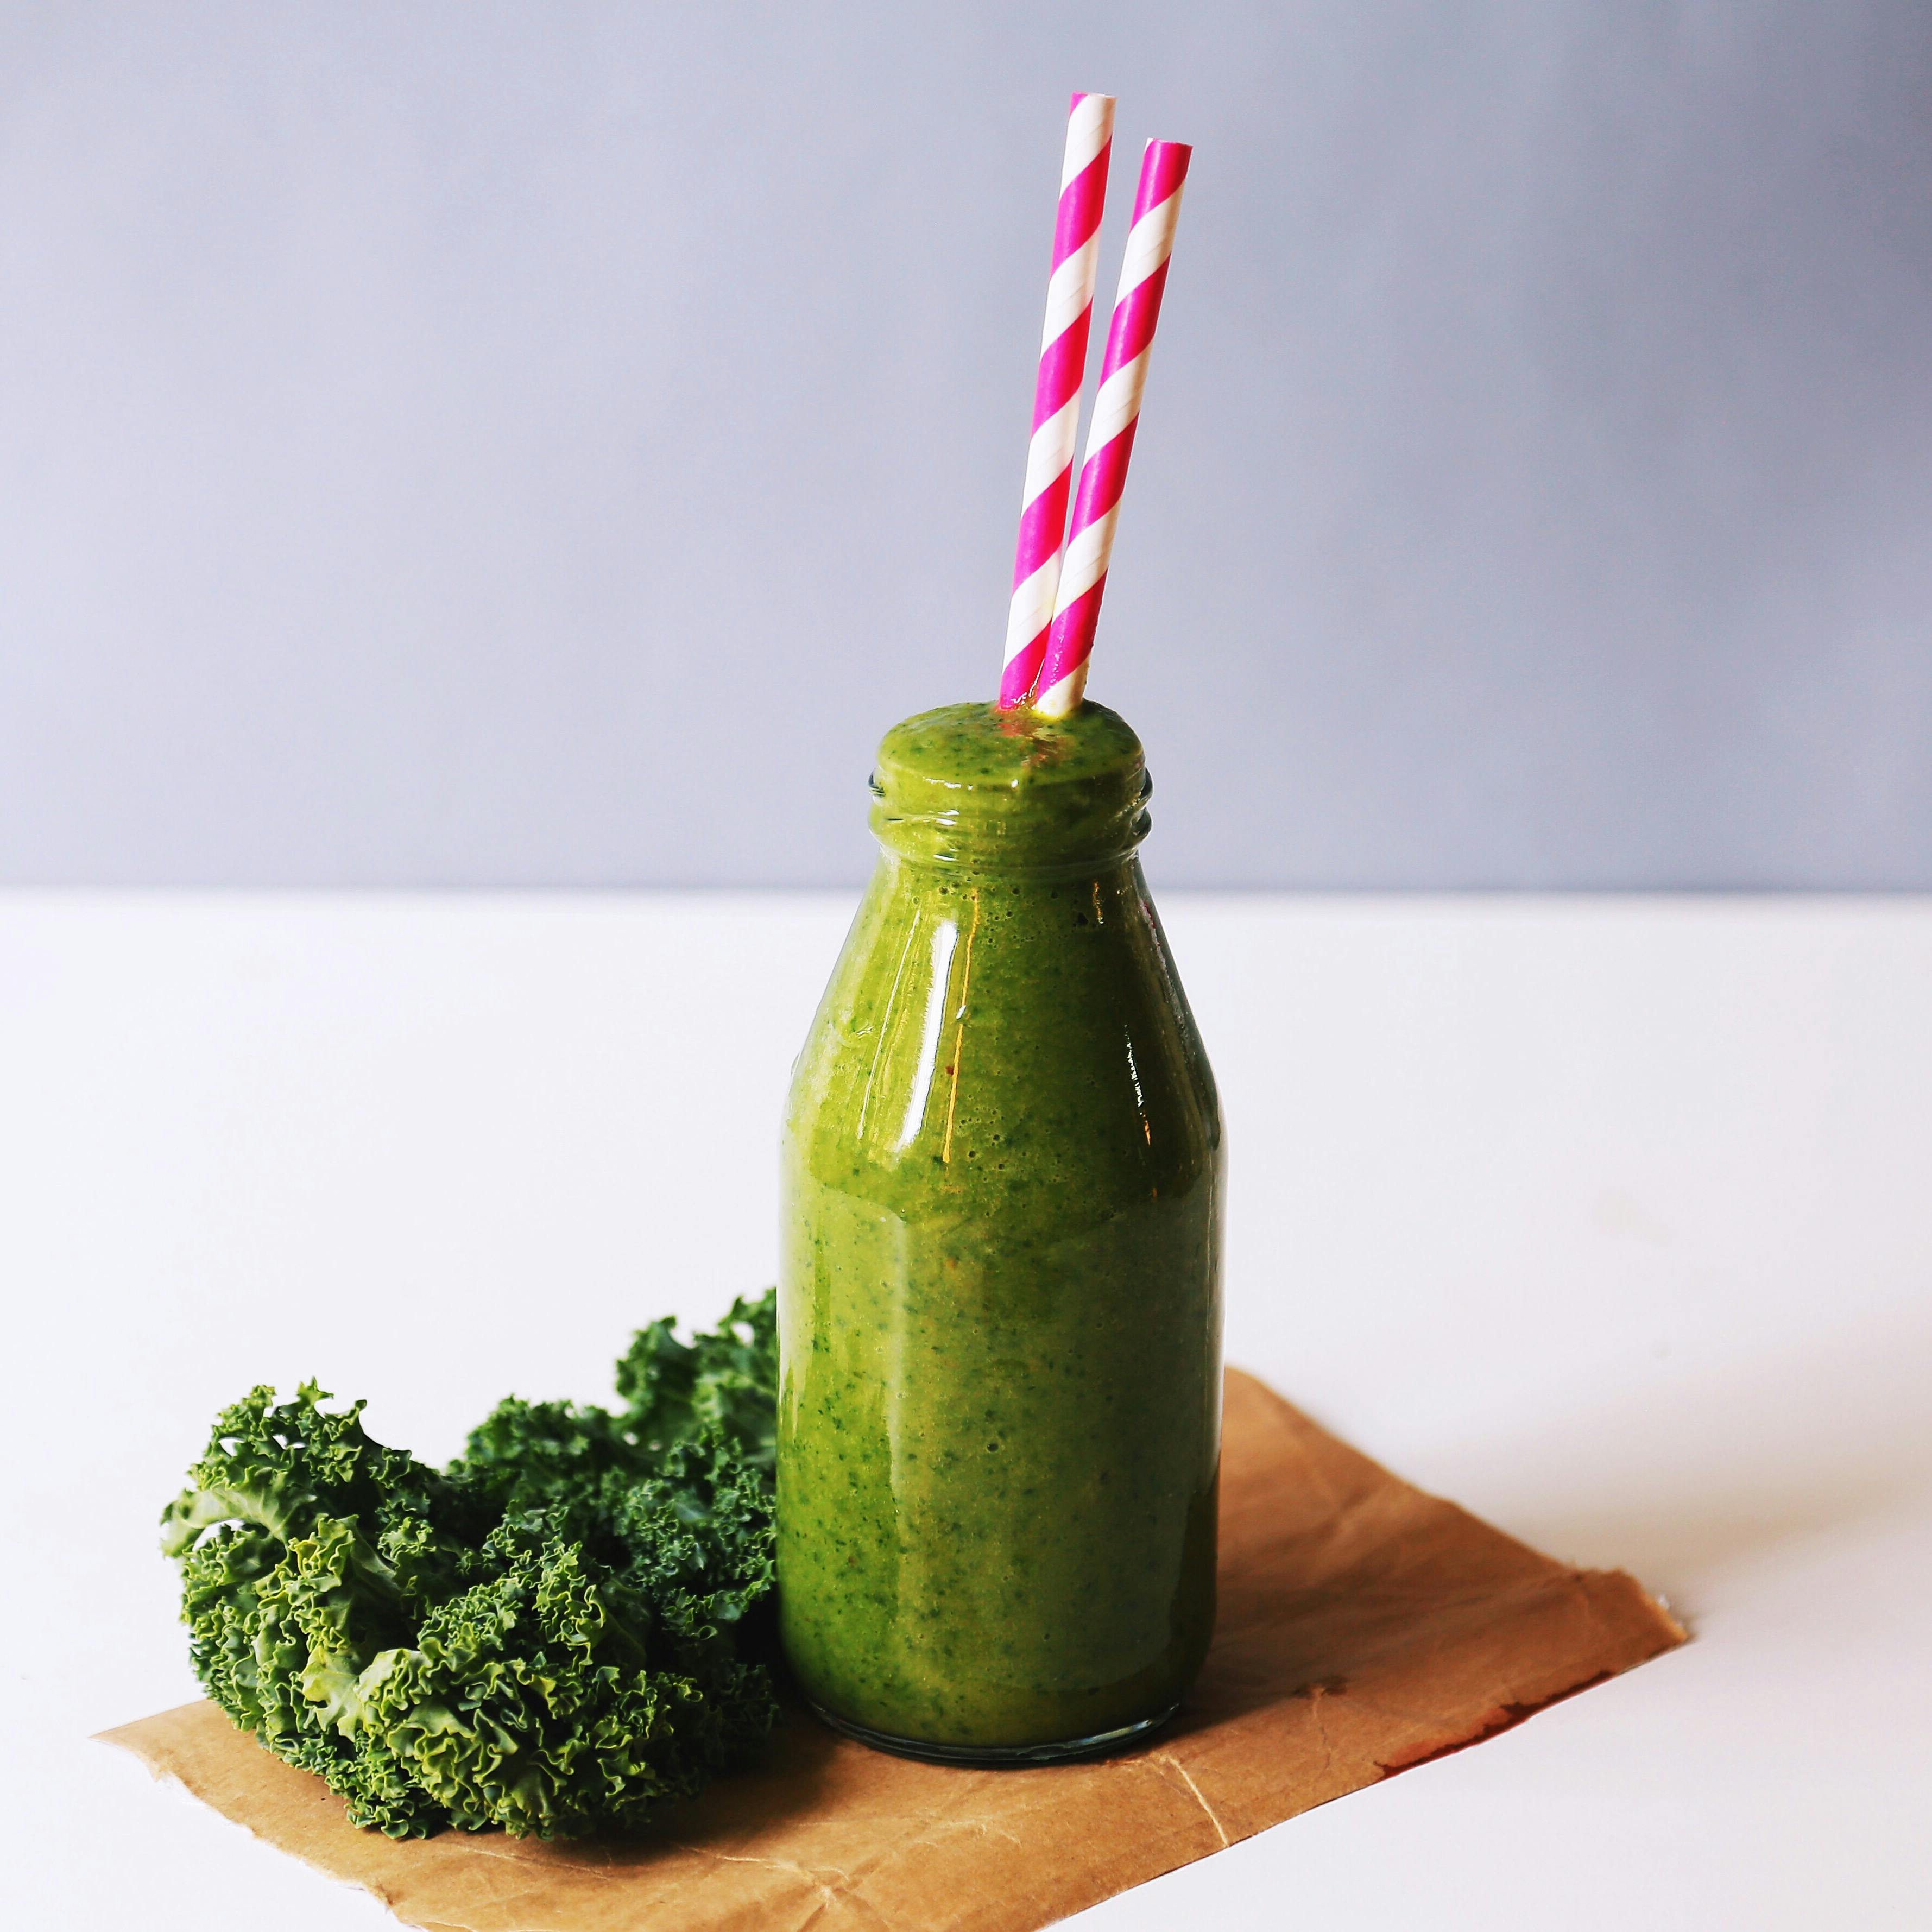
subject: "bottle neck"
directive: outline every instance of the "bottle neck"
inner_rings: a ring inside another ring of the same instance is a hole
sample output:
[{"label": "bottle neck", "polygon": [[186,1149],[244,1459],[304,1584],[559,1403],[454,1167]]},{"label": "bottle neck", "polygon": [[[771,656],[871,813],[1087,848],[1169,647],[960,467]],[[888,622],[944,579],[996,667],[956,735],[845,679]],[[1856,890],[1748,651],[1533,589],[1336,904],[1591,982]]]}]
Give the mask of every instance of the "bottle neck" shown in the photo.
[{"label": "bottle neck", "polygon": [[1127,863],[1148,830],[1150,786],[1139,740],[1115,712],[1088,703],[1070,718],[1054,721],[985,705],[959,705],[919,715],[894,728],[882,742],[872,782],[872,827],[887,853],[917,865],[976,875],[1053,878],[1090,873]]}]

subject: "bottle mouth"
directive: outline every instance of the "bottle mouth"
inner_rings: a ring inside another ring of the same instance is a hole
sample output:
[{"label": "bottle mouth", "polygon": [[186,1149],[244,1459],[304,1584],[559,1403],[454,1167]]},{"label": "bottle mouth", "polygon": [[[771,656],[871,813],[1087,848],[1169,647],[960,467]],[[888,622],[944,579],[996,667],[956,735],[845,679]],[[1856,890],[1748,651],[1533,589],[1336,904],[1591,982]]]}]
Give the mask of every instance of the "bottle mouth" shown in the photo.
[{"label": "bottle mouth", "polygon": [[884,847],[902,856],[934,865],[1034,874],[1074,872],[1125,859],[1148,833],[1151,785],[1139,739],[1116,712],[1088,702],[1069,718],[1048,720],[1024,710],[1002,711],[991,704],[959,704],[919,714],[892,728],[881,743],[872,781],[872,828]]}]

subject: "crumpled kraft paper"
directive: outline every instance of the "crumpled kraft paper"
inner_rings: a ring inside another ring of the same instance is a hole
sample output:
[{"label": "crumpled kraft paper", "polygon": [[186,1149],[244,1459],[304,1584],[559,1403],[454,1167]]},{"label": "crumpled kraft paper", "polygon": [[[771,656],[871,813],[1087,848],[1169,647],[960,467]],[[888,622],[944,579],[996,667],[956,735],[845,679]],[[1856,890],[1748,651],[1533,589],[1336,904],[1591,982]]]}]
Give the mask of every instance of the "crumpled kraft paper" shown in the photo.
[{"label": "crumpled kraft paper", "polygon": [[634,1841],[558,1844],[456,1832],[403,1843],[352,1828],[321,1781],[274,1760],[206,1702],[158,1714],[104,1735],[268,1842],[376,1894],[407,1924],[438,1932],[1028,1932],[1328,1801],[1486,1736],[1683,1641],[1684,1631],[1627,1574],[1570,1570],[1396,1478],[1317,1426],[1258,1382],[1236,1371],[1228,1378],[1222,1508],[1221,1607],[1214,1652],[1182,1718],[1145,1748],[1080,1766],[985,1772],[922,1765],[872,1752],[795,1714],[777,1734],[764,1769],[726,1781]]}]

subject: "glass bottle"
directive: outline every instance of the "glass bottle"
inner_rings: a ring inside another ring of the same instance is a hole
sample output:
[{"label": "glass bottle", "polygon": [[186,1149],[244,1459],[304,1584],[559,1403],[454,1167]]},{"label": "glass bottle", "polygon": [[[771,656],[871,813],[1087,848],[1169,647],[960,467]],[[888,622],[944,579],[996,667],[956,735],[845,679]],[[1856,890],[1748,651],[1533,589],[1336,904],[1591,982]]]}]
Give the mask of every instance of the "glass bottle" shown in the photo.
[{"label": "glass bottle", "polygon": [[814,1706],[835,1726],[884,1748],[956,1762],[1042,1761],[1104,1749],[1166,1720],[1200,1666],[1213,1628],[1220,1398],[1222,1134],[1214,1080],[1136,860],[1150,788],[1138,740],[1117,714],[1090,703],[1065,721],[968,704],[918,715],[886,734],[872,784],[878,864],[794,1070],[784,1131],[778,1502],[781,1618],[788,1658]]}]

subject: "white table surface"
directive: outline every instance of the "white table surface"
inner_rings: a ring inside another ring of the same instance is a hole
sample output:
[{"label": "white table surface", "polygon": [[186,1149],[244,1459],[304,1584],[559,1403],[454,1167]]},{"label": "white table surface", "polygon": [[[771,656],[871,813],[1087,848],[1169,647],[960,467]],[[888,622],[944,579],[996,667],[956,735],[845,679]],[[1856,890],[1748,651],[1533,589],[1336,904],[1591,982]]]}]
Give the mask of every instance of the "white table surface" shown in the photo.
[{"label": "white table surface", "polygon": [[[1694,1644],[1483,1745],[1329,1806],[1083,1915],[1082,1928],[1927,1928],[1932,1911],[1932,905],[1924,902],[1169,898],[1163,910],[1222,1084],[1232,1150],[1229,1353],[1396,1468],[1563,1557],[1631,1568],[1693,1624]],[[4,1856],[0,1916],[21,1928],[376,1927],[380,1907],[262,1846],[87,1734],[195,1695],[154,1523],[218,1406],[262,1378],[368,1396],[376,1434],[440,1459],[500,1394],[608,1396],[609,1365],[637,1323],[670,1310],[704,1318],[772,1274],[775,1121],[784,1082],[850,910],[839,896],[14,896],[0,898],[0,1286],[4,1286]]]}]

